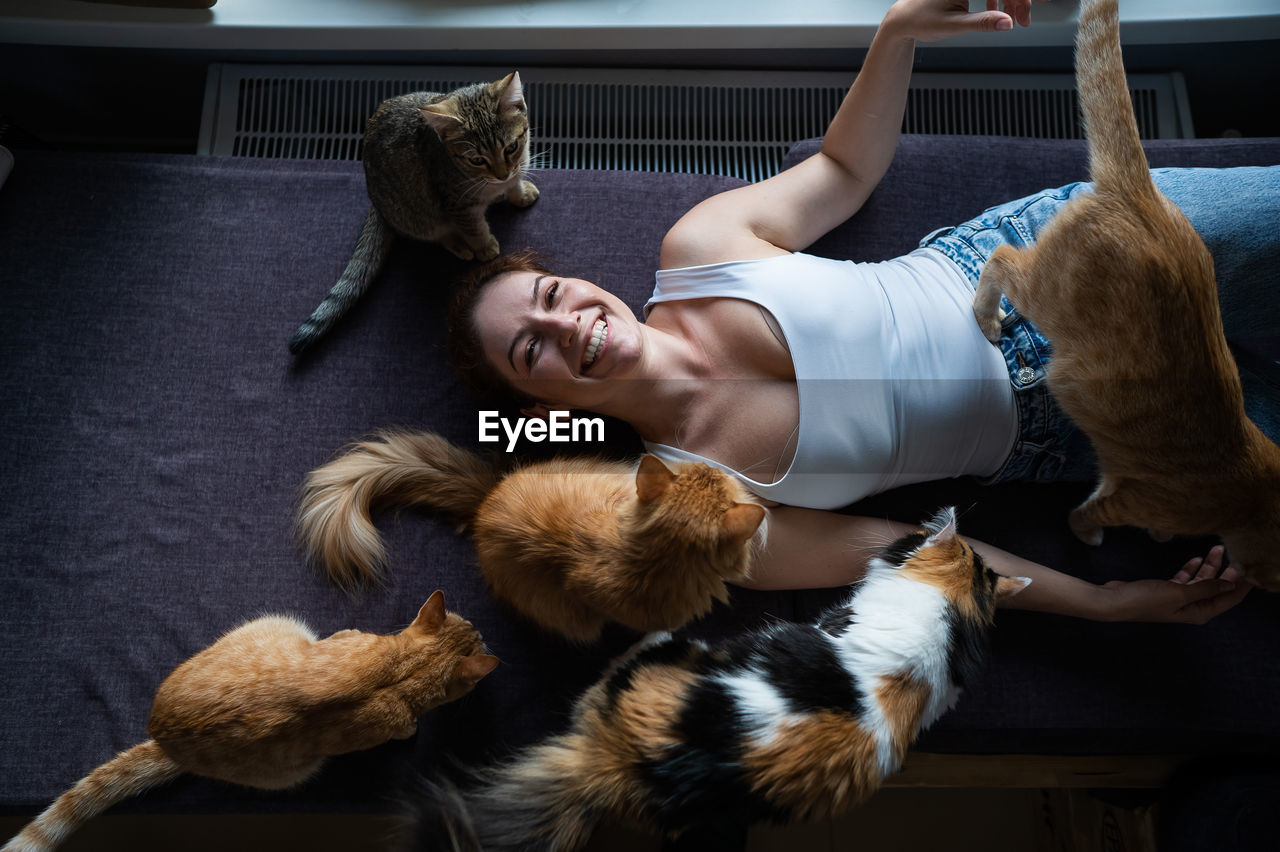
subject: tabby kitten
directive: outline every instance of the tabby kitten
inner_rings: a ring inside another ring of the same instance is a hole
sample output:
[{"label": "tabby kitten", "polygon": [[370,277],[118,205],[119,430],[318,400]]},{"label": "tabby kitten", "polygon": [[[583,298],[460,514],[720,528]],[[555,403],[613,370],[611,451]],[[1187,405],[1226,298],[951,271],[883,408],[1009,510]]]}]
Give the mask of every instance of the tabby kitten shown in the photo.
[{"label": "tabby kitten", "polygon": [[997,599],[1020,592],[1030,580],[996,576],[957,534],[954,509],[944,509],[921,530],[896,541],[875,558],[846,601],[808,625],[778,623],[717,644],[659,634],[640,643],[577,700],[569,731],[529,748],[508,763],[480,773],[478,785],[457,792],[429,785],[413,840],[421,850],[441,849],[450,833],[467,835],[474,848],[572,850],[585,846],[597,824],[607,817],[642,822],[670,835],[769,821],[824,818],[863,802],[898,768],[915,737],[949,708],[981,662]]},{"label": "tabby kitten", "polygon": [[386,555],[369,513],[375,505],[423,506],[435,509],[471,529],[483,574],[495,595],[541,626],[578,642],[596,641],[608,619],[640,631],[673,629],[709,611],[716,600],[727,601],[727,583],[746,578],[750,570],[753,539],[766,514],[733,477],[703,464],[682,465],[673,472],[654,456],[643,456],[638,465],[591,458],[558,458],[521,467],[503,476],[472,453],[456,447],[435,433],[386,431],[308,474],[297,517],[299,538],[315,563],[325,565],[331,578],[346,588],[378,579]]},{"label": "tabby kitten", "polygon": [[1077,39],[1077,83],[1087,131],[1094,192],[1071,201],[1038,236],[1036,247],[1020,251],[1002,245],[983,268],[973,308],[987,338],[999,341],[1001,292],[1052,340],[1054,351],[1046,380],[1065,413],[1092,439],[1101,477],[1093,494],[1069,516],[1072,529],[1085,543],[1100,544],[1103,526],[1144,526],[1158,535],[1220,533],[1231,559],[1252,582],[1280,591],[1280,450],[1246,417],[1239,375],[1223,332],[1211,255],[1183,213],[1154,186],[1140,141],[1123,69],[1116,0],[1083,2]]},{"label": "tabby kitten", "polygon": [[395,234],[440,244],[462,260],[496,258],[500,248],[485,219],[487,207],[503,197],[518,207],[529,207],[538,197],[538,189],[524,177],[528,164],[529,121],[519,74],[514,71],[500,81],[463,87],[449,93],[416,92],[387,99],[367,121],[363,145],[363,162],[371,205],[351,260],[326,298],[294,335],[288,347],[295,355],[312,344],[361,297],[381,269]]},{"label": "tabby kitten", "polygon": [[301,783],[317,771],[325,757],[374,747],[394,738],[406,738],[415,734],[419,715],[436,706],[461,697],[496,666],[498,658],[485,654],[481,637],[468,621],[445,610],[443,592],[435,591],[409,626],[395,636],[381,636],[347,629],[320,640],[302,623],[290,617],[268,616],[248,622],[181,664],[158,688],[147,729],[152,739],[124,751],[80,781],[2,848],[6,852],[34,852],[53,849],[79,825],[118,802],[169,781],[186,772],[261,789],[284,789]]}]

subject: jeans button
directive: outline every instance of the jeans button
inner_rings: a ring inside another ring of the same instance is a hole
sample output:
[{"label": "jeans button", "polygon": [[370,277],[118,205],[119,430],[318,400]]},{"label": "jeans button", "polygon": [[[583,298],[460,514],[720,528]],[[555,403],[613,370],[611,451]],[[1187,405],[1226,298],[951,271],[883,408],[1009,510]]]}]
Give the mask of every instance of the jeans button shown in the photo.
[{"label": "jeans button", "polygon": [[1036,379],[1036,371],[1028,366],[1024,366],[1017,370],[1016,377],[1018,382],[1022,385],[1029,385]]}]

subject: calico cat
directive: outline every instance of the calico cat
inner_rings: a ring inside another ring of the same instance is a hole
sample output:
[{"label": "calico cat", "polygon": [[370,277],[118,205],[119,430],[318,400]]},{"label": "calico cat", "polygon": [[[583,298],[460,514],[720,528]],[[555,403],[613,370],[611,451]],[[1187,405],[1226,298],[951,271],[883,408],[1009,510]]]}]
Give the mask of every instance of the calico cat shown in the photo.
[{"label": "calico cat", "polygon": [[435,591],[412,623],[396,636],[381,636],[347,629],[320,640],[301,621],[285,616],[268,616],[247,622],[183,663],[163,681],[156,694],[147,730],[152,739],[124,751],[80,781],[2,848],[4,852],[34,852],[53,849],[80,824],[118,802],[169,781],[186,772],[261,789],[283,789],[300,784],[317,771],[325,757],[369,748],[415,734],[418,716],[435,706],[460,698],[497,665],[497,658],[484,653],[482,638],[469,622],[445,609],[443,593]]},{"label": "calico cat", "polygon": [[521,467],[503,476],[478,457],[429,432],[388,431],[350,448],[346,453],[308,474],[298,512],[298,537],[314,562],[325,566],[331,578],[347,588],[378,579],[386,555],[369,513],[375,505],[422,506],[434,509],[471,530],[482,572],[496,597],[545,628],[578,642],[596,641],[608,619],[640,631],[674,629],[709,611],[715,600],[727,601],[726,582],[744,579],[749,573],[754,539],[766,513],[734,478],[703,464],[682,465],[673,472],[654,456],[643,456],[638,465],[593,458],[558,458]]},{"label": "calico cat", "polygon": [[391,98],[382,103],[367,121],[362,156],[371,205],[350,261],[334,287],[290,341],[289,348],[295,355],[311,345],[359,299],[379,272],[396,233],[418,240],[437,242],[462,260],[496,258],[500,248],[485,219],[486,208],[503,197],[520,208],[536,202],[539,190],[524,177],[529,161],[529,121],[519,73],[514,71],[500,81],[463,87],[449,93],[415,92]]},{"label": "calico cat", "polygon": [[1031,580],[996,576],[957,534],[954,509],[943,509],[923,529],[894,542],[874,558],[844,604],[830,609],[813,624],[778,623],[717,644],[660,634],[643,640],[577,700],[568,731],[525,750],[509,763],[477,773],[477,783],[463,790],[427,783],[411,841],[418,850],[438,850],[451,836],[460,848],[574,850],[586,845],[596,825],[606,817],[648,824],[670,836],[767,820],[780,822],[828,817],[865,801],[902,763],[909,744],[951,706],[982,660],[997,600],[1021,591]]},{"label": "calico cat", "polygon": [[1160,538],[1173,534],[1221,534],[1231,560],[1252,582],[1280,591],[1280,450],[1246,416],[1237,368],[1223,333],[1212,258],[1185,215],[1154,186],[1140,141],[1123,69],[1116,0],[1083,2],[1077,39],[1077,83],[1085,119],[1094,192],[1072,200],[1041,232],[1034,247],[1020,251],[1002,245],[983,268],[974,304],[975,315],[988,339],[999,341],[1001,292],[1052,340],[1053,352],[1046,381],[1062,408],[1093,442],[1101,475],[1094,493],[1070,514],[1070,527],[1083,542],[1100,544],[1105,526],[1131,525],[1149,528]]}]

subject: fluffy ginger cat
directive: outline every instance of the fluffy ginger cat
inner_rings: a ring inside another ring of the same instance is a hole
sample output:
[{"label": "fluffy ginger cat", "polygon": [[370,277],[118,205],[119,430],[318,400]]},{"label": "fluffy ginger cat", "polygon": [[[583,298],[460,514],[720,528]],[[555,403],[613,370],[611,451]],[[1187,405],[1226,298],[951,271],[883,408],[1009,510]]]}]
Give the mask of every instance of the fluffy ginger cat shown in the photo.
[{"label": "fluffy ginger cat", "polygon": [[118,802],[188,773],[262,789],[283,789],[300,784],[316,772],[326,757],[371,748],[394,738],[403,739],[416,733],[418,716],[434,707],[461,697],[497,665],[498,659],[485,653],[479,633],[463,617],[445,610],[443,592],[435,591],[406,629],[388,637],[347,629],[320,640],[301,621],[285,616],[265,616],[231,631],[175,669],[157,690],[147,730],[152,738],[119,754],[77,783],[2,848],[4,852],[36,852],[55,849],[76,827]]},{"label": "fluffy ginger cat", "polygon": [[495,596],[541,626],[580,643],[597,640],[607,620],[641,631],[674,629],[709,611],[716,600],[727,601],[726,583],[748,577],[754,538],[766,515],[733,477],[702,464],[681,465],[674,472],[655,457],[645,455],[638,464],[590,458],[558,458],[524,466],[502,476],[476,455],[456,447],[435,433],[387,431],[349,448],[346,453],[308,474],[299,508],[298,535],[313,561],[326,567],[331,578],[347,588],[379,578],[386,553],[369,513],[377,505],[422,506],[437,510],[471,530],[482,571]]},{"label": "fluffy ginger cat", "polygon": [[1063,410],[1093,442],[1101,475],[1094,493],[1069,515],[1072,530],[1085,543],[1100,544],[1103,526],[1143,526],[1160,537],[1176,534],[1219,534],[1231,559],[1253,583],[1280,591],[1280,450],[1246,416],[1237,368],[1224,337],[1211,255],[1185,216],[1154,186],[1140,142],[1121,58],[1116,0],[1094,0],[1082,3],[1076,51],[1077,81],[1087,132],[1094,192],[1072,200],[1041,232],[1034,247],[1020,251],[1001,245],[984,267],[974,302],[975,315],[988,339],[999,341],[1001,292],[1051,339],[1054,349],[1046,380]]},{"label": "fluffy ginger cat", "polygon": [[662,634],[646,638],[578,699],[568,731],[520,752],[512,761],[474,773],[474,785],[459,791],[427,783],[411,841],[416,852],[443,849],[532,849],[568,851],[582,848],[606,816],[650,825],[669,836],[700,828],[704,833],[765,820],[778,822],[829,817],[865,801],[900,764],[917,734],[944,714],[982,663],[997,600],[1023,590],[1030,580],[997,576],[956,532],[954,509],[944,509],[921,530],[896,541],[870,561],[865,577],[851,587],[848,599],[809,624],[779,622],[715,644]]}]

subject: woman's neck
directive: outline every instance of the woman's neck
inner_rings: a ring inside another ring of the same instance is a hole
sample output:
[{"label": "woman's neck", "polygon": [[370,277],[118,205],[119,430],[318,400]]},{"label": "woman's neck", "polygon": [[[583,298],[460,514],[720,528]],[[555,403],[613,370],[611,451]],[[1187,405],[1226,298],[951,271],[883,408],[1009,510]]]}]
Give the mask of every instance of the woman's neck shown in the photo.
[{"label": "woman's neck", "polygon": [[615,395],[614,404],[599,412],[628,422],[646,441],[671,442],[696,405],[701,386],[713,376],[713,362],[706,348],[682,311],[661,310],[658,306],[643,325],[647,339],[642,363],[623,391]]},{"label": "woman's neck", "polygon": [[647,441],[678,447],[756,470],[764,459],[773,465],[756,477],[770,482],[779,474],[773,468],[789,460],[799,418],[798,393],[791,353],[758,304],[737,299],[711,298],[662,303],[654,308],[647,324],[653,358],[644,365],[648,384],[643,392],[631,388],[621,395],[619,417],[630,423]]}]

